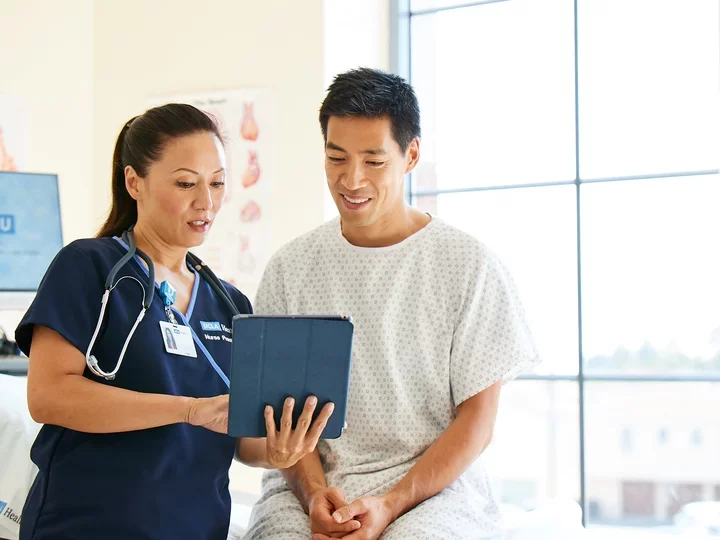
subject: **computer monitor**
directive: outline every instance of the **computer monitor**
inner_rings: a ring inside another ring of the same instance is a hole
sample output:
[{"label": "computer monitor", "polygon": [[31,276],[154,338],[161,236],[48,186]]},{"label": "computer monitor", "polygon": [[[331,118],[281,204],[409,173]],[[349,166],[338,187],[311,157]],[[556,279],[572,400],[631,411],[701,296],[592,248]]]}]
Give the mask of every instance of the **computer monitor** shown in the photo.
[{"label": "computer monitor", "polygon": [[51,174],[23,173],[0,171],[0,310],[26,309],[31,301],[47,268],[63,244],[57,175]]}]

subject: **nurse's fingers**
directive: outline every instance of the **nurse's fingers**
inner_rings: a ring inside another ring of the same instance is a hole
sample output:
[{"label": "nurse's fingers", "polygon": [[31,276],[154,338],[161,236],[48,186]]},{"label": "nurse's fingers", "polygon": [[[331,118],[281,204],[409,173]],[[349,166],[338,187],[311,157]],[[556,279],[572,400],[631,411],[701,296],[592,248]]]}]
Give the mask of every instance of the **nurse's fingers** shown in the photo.
[{"label": "nurse's fingers", "polygon": [[272,406],[268,405],[265,408],[264,415],[266,427],[268,443],[271,445],[274,445],[277,434],[276,433],[276,428],[274,420],[274,411]]},{"label": "nurse's fingers", "polygon": [[294,398],[290,397],[285,400],[281,420],[281,427],[279,435],[279,444],[283,449],[287,448],[287,444],[292,430],[292,418],[295,402]]}]

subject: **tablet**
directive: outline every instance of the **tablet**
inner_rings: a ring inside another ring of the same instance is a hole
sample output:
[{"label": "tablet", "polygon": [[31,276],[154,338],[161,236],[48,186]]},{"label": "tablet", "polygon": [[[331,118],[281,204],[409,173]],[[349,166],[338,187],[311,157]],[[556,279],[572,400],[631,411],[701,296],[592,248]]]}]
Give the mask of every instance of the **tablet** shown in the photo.
[{"label": "tablet", "polygon": [[267,433],[264,416],[265,406],[269,404],[274,408],[276,427],[279,431],[284,401],[288,397],[294,397],[296,403],[293,416],[293,429],[297,423],[306,399],[313,394],[318,400],[313,421],[327,402],[334,402],[335,408],[320,438],[335,439],[341,436],[345,426],[354,326],[350,317],[338,316],[268,316],[243,314],[233,317],[233,335],[230,386],[228,434],[234,437],[265,437]]}]

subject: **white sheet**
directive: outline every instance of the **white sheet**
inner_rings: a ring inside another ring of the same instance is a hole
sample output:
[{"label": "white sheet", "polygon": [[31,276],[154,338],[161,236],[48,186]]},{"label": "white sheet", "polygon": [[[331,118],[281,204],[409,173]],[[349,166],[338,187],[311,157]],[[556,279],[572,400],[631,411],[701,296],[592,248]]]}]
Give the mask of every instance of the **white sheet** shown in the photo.
[{"label": "white sheet", "polygon": [[27,407],[26,390],[27,381],[26,377],[4,375],[0,374],[0,538],[14,540],[18,539],[19,519],[26,496],[37,472],[37,467],[30,461],[30,449],[41,426],[32,420]]}]

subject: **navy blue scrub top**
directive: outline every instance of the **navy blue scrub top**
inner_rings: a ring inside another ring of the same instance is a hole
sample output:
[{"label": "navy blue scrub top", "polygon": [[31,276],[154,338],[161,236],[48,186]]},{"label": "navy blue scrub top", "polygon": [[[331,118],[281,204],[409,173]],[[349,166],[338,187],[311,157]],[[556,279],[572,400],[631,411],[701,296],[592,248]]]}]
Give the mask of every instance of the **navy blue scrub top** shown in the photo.
[{"label": "navy blue scrub top", "polygon": [[[24,506],[20,532],[21,540],[68,539],[226,539],[230,520],[229,470],[235,450],[235,439],[187,424],[173,425],[124,433],[90,434],[52,425],[43,425],[31,450],[31,459],[40,469]],[[228,393],[228,387],[209,360],[210,354],[224,374],[230,374],[232,312],[213,291],[209,284],[196,273],[192,297],[186,314],[174,313],[178,323],[192,326],[198,358],[166,354],[158,322],[167,320],[157,288],[150,308],[134,334],[116,378],[112,382],[96,376],[86,368],[84,376],[99,383],[140,392],[196,397],[210,397]],[[63,248],[50,265],[33,302],[16,330],[16,339],[23,353],[30,354],[33,325],[41,325],[55,330],[84,355],[97,325],[106,276],[128,248],[116,238],[81,239]],[[102,329],[92,350],[104,372],[113,370],[128,334],[142,307],[142,288],[134,279],[123,279],[111,293]],[[137,259],[129,261],[116,276],[132,276],[147,284],[147,271]],[[249,299],[228,283],[224,284],[241,313],[251,313]]]}]

